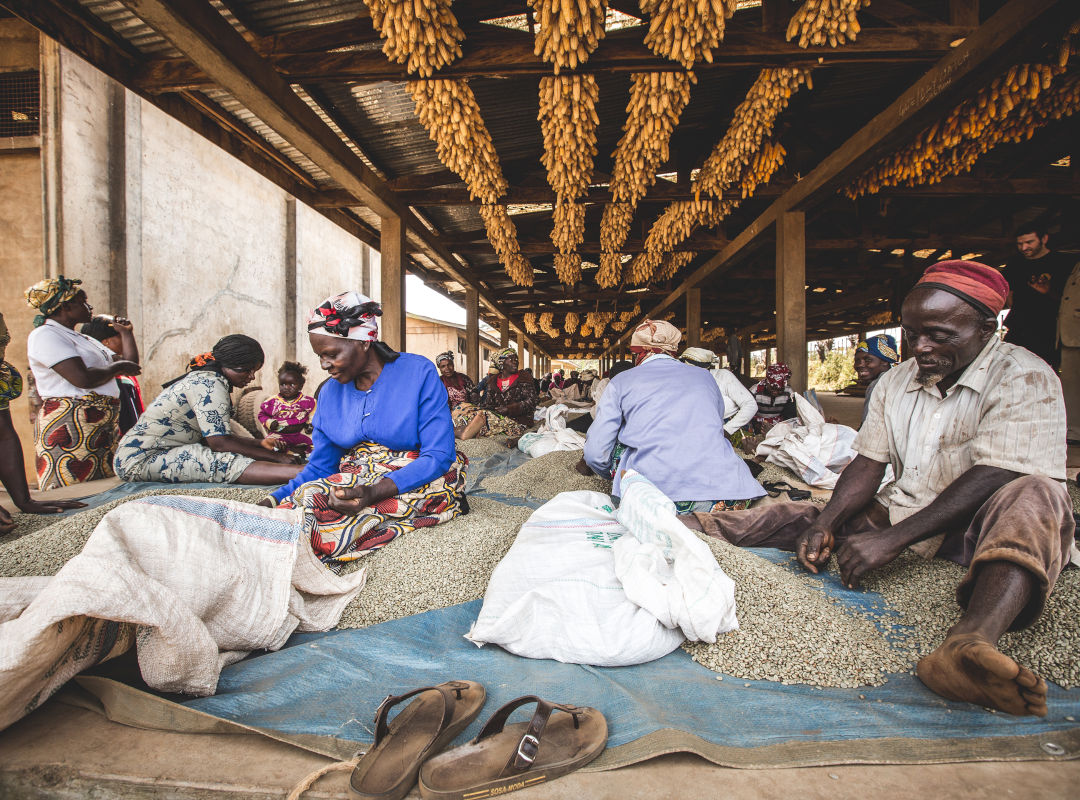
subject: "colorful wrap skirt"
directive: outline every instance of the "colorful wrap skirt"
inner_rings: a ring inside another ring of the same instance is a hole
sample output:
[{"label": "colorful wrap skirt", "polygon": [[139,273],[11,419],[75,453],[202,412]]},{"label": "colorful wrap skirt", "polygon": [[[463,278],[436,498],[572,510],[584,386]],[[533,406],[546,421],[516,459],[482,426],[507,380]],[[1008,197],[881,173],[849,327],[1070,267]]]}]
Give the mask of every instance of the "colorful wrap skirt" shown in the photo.
[{"label": "colorful wrap skirt", "polygon": [[119,437],[118,422],[119,400],[113,397],[92,394],[81,397],[44,398],[35,423],[35,451],[39,490],[46,490],[114,476],[113,460]]},{"label": "colorful wrap skirt", "polygon": [[451,520],[467,511],[464,497],[468,460],[460,451],[446,473],[425,485],[384,500],[356,515],[344,515],[329,506],[329,494],[334,488],[372,485],[419,457],[419,451],[394,451],[376,443],[364,442],[342,457],[339,473],[303,484],[277,507],[282,508],[303,507],[305,532],[309,535],[314,552],[324,561],[347,561],[354,560],[385,545],[401,534]]},{"label": "colorful wrap skirt", "polygon": [[525,426],[511,418],[490,410],[482,409],[471,403],[460,403],[450,411],[455,429],[465,428],[478,415],[483,415],[485,421],[479,432],[478,437],[501,435],[513,437],[520,436],[527,430]]}]

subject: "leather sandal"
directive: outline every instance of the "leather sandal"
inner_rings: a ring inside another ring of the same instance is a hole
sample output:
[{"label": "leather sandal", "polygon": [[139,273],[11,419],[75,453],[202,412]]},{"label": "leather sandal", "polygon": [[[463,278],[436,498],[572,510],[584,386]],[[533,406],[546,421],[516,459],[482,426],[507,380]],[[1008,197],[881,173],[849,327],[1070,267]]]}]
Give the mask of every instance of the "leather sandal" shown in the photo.
[{"label": "leather sandal", "polygon": [[[598,757],[605,749],[607,738],[607,723],[601,712],[594,708],[551,703],[534,696],[525,696],[507,703],[494,714],[475,739],[466,744],[433,757],[422,766],[419,779],[420,795],[427,800],[481,800],[543,783],[574,771]],[[507,720],[514,710],[528,703],[536,703],[536,711],[530,721],[506,726]],[[566,712],[553,718],[552,711]]]},{"label": "leather sandal", "polygon": [[[360,760],[351,775],[349,786],[351,797],[366,800],[400,800],[414,787],[422,763],[447,745],[476,718],[485,703],[486,693],[483,685],[470,681],[450,681],[437,686],[420,688],[399,696],[390,695],[379,705],[375,720],[375,740],[372,747]],[[388,723],[387,717],[391,708],[411,697],[416,697]]]}]

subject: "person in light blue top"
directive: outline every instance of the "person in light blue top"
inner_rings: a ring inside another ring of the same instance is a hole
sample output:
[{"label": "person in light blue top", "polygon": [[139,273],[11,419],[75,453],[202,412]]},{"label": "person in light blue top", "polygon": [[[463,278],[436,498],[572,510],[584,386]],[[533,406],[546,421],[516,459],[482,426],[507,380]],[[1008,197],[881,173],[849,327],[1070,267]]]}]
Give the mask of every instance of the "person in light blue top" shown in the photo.
[{"label": "person in light blue top", "polygon": [[309,323],[309,343],[331,379],[318,390],[312,432],[313,449],[308,462],[292,481],[275,491],[262,504],[304,509],[304,524],[317,553],[326,560],[348,561],[385,544],[399,534],[446,521],[468,511],[463,497],[468,460],[458,454],[445,389],[432,362],[422,356],[394,351],[378,339],[379,304],[354,291],[331,297],[314,311]]},{"label": "person in light blue top", "polygon": [[630,350],[636,354],[637,366],[612,378],[596,409],[596,417],[589,429],[584,452],[584,460],[596,474],[613,477],[613,495],[620,495],[621,470],[633,469],[645,476],[666,494],[683,514],[708,508],[731,510],[745,508],[766,493],[724,436],[724,403],[719,389],[709,373],[673,359],[681,337],[677,328],[662,320],[646,320],[633,332]]}]

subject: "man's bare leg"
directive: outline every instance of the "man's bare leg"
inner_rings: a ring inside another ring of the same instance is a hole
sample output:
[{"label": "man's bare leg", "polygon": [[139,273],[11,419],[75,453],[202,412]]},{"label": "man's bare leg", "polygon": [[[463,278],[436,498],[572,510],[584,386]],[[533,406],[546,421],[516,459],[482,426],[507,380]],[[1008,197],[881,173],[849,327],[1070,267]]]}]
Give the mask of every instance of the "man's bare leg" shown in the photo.
[{"label": "man's bare leg", "polygon": [[1033,672],[1002,653],[996,647],[998,640],[1028,604],[1037,588],[1034,576],[1022,567],[1007,561],[990,561],[979,569],[967,609],[960,621],[949,631],[945,640],[937,649],[917,663],[917,675],[931,690],[946,698],[970,702],[1016,715],[1046,716],[1047,684]]}]

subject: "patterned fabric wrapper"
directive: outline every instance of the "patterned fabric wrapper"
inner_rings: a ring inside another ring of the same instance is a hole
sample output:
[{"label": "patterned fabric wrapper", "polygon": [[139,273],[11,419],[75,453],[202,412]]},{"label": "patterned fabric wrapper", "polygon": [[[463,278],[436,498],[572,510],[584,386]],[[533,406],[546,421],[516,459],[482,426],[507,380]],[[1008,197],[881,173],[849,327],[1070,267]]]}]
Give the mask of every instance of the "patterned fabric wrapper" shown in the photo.
[{"label": "patterned fabric wrapper", "polygon": [[478,415],[483,415],[485,422],[477,436],[484,437],[499,435],[503,435],[511,437],[520,436],[526,431],[526,427],[510,418],[490,410],[482,409],[471,403],[461,403],[451,410],[454,427],[458,429],[466,427]]},{"label": "patterned fabric wrapper", "polygon": [[21,396],[23,389],[23,383],[22,376],[14,366],[6,362],[0,362],[0,411],[8,410],[10,402]]},{"label": "patterned fabric wrapper", "polygon": [[351,561],[385,545],[401,534],[448,521],[465,512],[464,495],[468,464],[468,458],[460,453],[445,474],[425,485],[379,502],[358,515],[341,514],[329,506],[329,494],[334,488],[372,485],[419,457],[419,451],[394,451],[375,443],[363,442],[345,455],[340,462],[341,472],[300,486],[278,508],[304,508],[304,528],[310,538],[314,552],[324,561]]},{"label": "patterned fabric wrapper", "polygon": [[39,489],[46,490],[114,476],[112,463],[119,436],[117,424],[119,409],[119,399],[93,394],[78,398],[45,398],[35,425],[35,450]]}]

